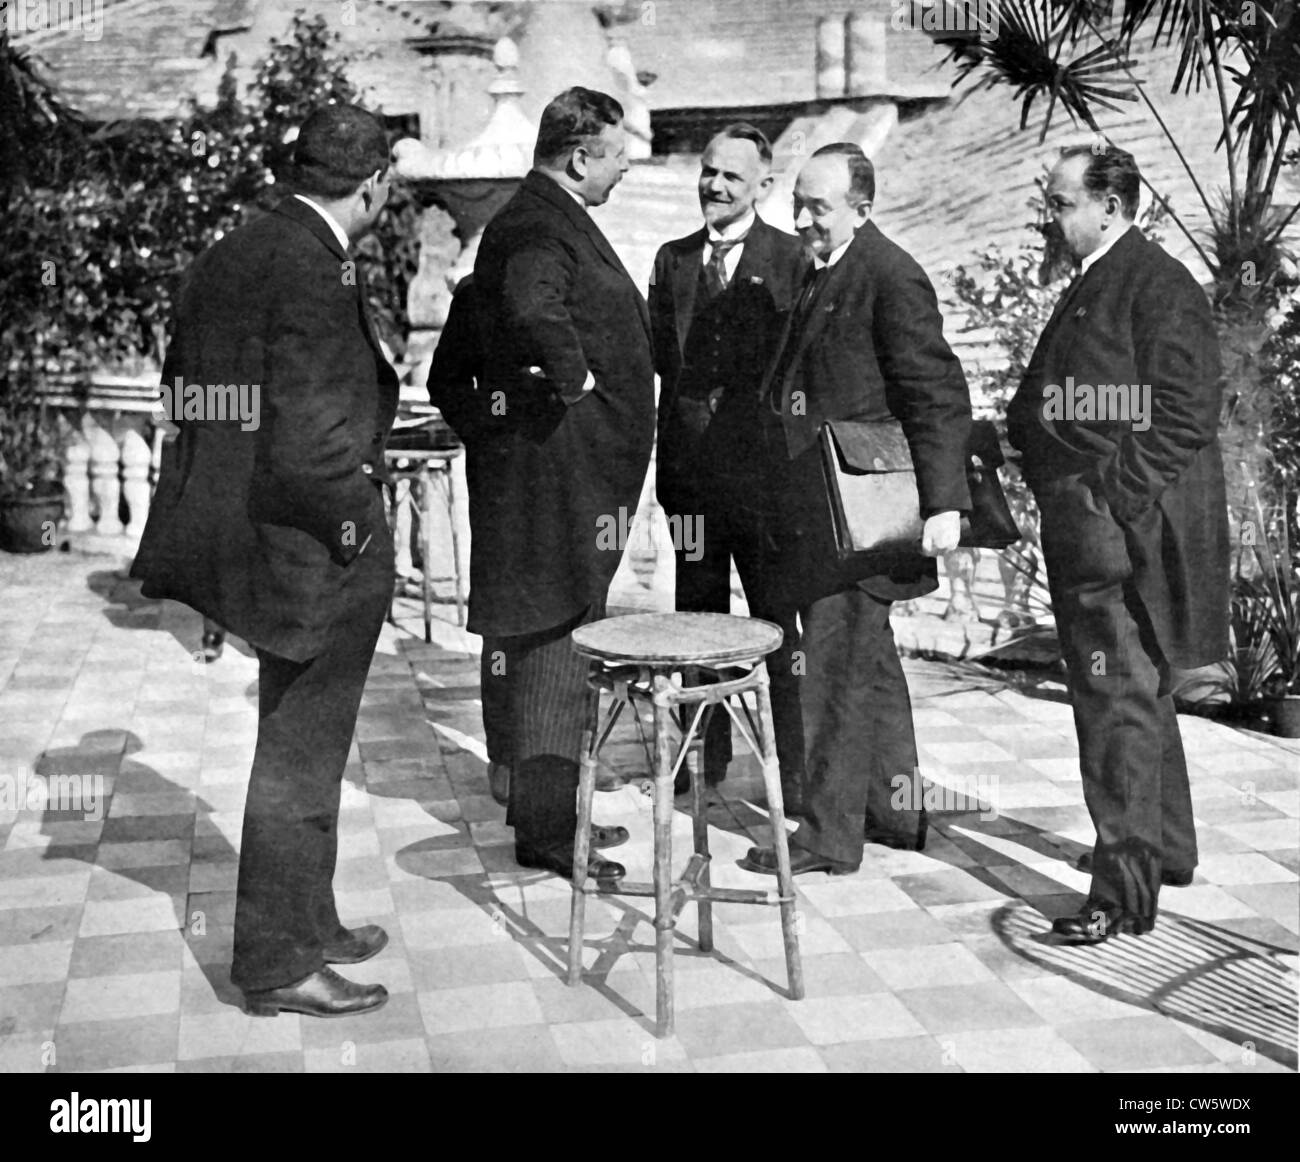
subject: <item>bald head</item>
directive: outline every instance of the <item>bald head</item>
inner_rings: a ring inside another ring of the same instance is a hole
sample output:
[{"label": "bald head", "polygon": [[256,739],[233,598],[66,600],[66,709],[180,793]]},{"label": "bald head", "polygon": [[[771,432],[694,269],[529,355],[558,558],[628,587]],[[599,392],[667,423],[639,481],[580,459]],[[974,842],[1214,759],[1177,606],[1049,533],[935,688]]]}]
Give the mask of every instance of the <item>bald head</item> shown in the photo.
[{"label": "bald head", "polygon": [[800,172],[795,185],[793,204],[796,230],[807,248],[817,257],[824,259],[854,237],[857,229],[869,219],[874,188],[874,176],[870,162],[856,146],[825,147],[813,155]]}]

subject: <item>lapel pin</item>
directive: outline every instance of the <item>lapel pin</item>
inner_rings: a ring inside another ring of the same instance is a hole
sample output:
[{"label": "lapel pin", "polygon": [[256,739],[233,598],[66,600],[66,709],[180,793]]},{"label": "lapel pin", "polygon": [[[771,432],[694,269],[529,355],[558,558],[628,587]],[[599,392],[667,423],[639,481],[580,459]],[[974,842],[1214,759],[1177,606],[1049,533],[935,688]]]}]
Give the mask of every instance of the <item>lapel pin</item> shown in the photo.
[{"label": "lapel pin", "polygon": [[760,276],[750,276],[749,280],[751,284],[760,285],[764,284],[764,279]]},{"label": "lapel pin", "polygon": [[1076,318],[1084,318],[1087,314],[1087,307],[1077,307],[1074,313]]}]

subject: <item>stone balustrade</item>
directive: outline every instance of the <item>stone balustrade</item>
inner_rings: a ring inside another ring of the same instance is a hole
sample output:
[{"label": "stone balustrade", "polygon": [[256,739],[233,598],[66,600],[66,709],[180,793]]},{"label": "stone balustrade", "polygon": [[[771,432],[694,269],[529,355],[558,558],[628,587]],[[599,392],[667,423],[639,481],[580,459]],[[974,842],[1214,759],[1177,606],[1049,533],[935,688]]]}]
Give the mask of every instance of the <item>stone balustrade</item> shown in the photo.
[{"label": "stone balustrade", "polygon": [[154,422],[158,408],[157,371],[143,376],[116,378],[103,375],[84,387],[69,380],[51,382],[46,391],[46,404],[60,412],[65,439],[63,482],[68,500],[65,531],[76,536],[92,535],[138,541],[147,520],[164,431]]},{"label": "stone balustrade", "polygon": [[[65,531],[75,538],[113,538],[128,549],[138,541],[147,519],[165,431],[155,420],[157,411],[156,374],[128,379],[98,378],[84,390],[69,381],[50,385],[46,402],[61,412],[65,426],[64,483],[68,499]],[[942,653],[982,652],[1037,623],[1049,622],[1035,512],[1012,496],[1013,512],[1027,539],[1004,553],[962,548],[944,556],[941,566],[947,598],[897,604],[897,617],[940,616],[964,644]],[[654,498],[652,465],[635,519],[633,536],[615,584],[610,603],[636,607],[672,607],[673,552],[662,512]],[[449,576],[452,567],[448,521],[455,519],[464,547],[469,544],[463,459],[452,467],[459,477],[455,515],[436,505],[431,566],[439,577]],[[410,573],[408,527],[397,528],[398,546],[408,546],[401,564]],[[404,504],[398,508],[398,523],[410,521]],[[900,631],[900,645],[910,640]]]}]

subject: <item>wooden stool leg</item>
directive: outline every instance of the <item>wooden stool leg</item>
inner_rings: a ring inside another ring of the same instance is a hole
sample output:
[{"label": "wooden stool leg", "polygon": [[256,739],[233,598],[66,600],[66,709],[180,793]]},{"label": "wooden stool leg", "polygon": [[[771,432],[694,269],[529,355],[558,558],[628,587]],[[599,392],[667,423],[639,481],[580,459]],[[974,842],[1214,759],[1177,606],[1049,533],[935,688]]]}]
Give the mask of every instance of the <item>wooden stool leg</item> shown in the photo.
[{"label": "wooden stool leg", "polygon": [[432,640],[431,632],[432,586],[431,578],[432,552],[433,507],[433,471],[430,464],[426,462],[420,477],[420,530],[422,565],[421,573],[422,577],[421,583],[425,641],[430,644]]},{"label": "wooden stool leg", "polygon": [[586,900],[585,885],[590,848],[590,833],[597,761],[596,749],[599,727],[599,694],[593,691],[595,709],[583,737],[580,765],[571,901],[571,917],[569,941],[568,985],[573,986],[581,982]]},{"label": "wooden stool leg", "polygon": [[452,462],[448,461],[446,471],[447,493],[447,504],[450,527],[457,617],[457,626],[465,626],[465,606],[459,537],[457,527],[455,504],[454,467]]},{"label": "wooden stool leg", "polygon": [[671,692],[671,683],[665,675],[656,674],[654,682],[655,728],[654,849],[653,881],[655,894],[657,1037],[671,1036],[674,1024],[673,979],[673,941],[674,919],[672,910],[671,831],[674,801],[672,768],[674,756]]},{"label": "wooden stool leg", "polygon": [[797,916],[786,829],[768,677],[765,662],[757,666],[756,695],[760,741],[763,753],[763,773],[773,839],[778,865],[778,888],[783,899],[780,910],[790,998],[801,999],[805,994],[797,931]]},{"label": "wooden stool leg", "polygon": [[[710,707],[702,715],[698,729],[690,744],[690,756],[693,769],[692,788],[692,804],[694,851],[705,858],[705,864],[699,875],[698,884],[706,893],[709,889],[710,881],[707,810],[704,785],[704,743],[711,714],[714,708]],[[697,903],[699,948],[705,952],[711,952],[713,948],[712,906],[709,898],[698,898]]]}]

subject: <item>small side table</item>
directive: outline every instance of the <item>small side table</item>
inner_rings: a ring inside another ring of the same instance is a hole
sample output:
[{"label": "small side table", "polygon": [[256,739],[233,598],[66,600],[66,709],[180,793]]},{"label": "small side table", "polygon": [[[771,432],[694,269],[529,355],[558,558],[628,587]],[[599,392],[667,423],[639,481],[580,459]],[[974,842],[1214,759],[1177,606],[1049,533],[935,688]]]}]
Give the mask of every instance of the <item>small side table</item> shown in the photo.
[{"label": "small side table", "polygon": [[[653,897],[655,901],[657,1036],[670,1036],[674,1022],[672,945],[677,917],[690,900],[698,904],[700,949],[712,950],[712,902],[776,905],[780,910],[790,998],[801,999],[804,990],[796,927],[796,899],[790,864],[765,657],[781,644],[782,629],[765,621],[712,613],[655,613],[614,617],[579,627],[572,634],[574,650],[592,661],[590,684],[615,696],[603,722],[597,695],[584,741],[580,773],[572,891],[568,984],[581,981],[586,896],[595,893]],[[710,886],[707,821],[702,793],[702,746],[708,716],[720,707],[731,717],[746,743],[761,760],[778,866],[777,890],[725,889]],[[599,752],[626,706],[636,718],[638,702],[650,702],[654,709],[654,871],[652,884],[621,881],[606,885],[587,877],[593,793]],[[689,750],[695,753],[692,801],[694,850],[682,875],[673,881],[671,838],[675,777]],[[751,715],[743,695],[754,692],[757,718]],[[700,682],[700,671],[708,671],[713,681]]]},{"label": "small side table", "polygon": [[[400,503],[397,494],[398,482],[407,481],[411,490],[410,502],[418,515],[418,541],[422,559],[421,576],[425,640],[431,643],[432,601],[432,581],[454,580],[457,625],[465,625],[465,590],[455,512],[455,489],[452,465],[463,453],[463,448],[458,446],[438,449],[391,449],[386,452],[386,460],[393,487],[394,500],[391,516],[395,536],[398,531],[397,511]],[[432,578],[431,572],[432,526],[435,482],[445,504],[450,526],[454,577]],[[390,622],[393,615],[390,604]]]}]

